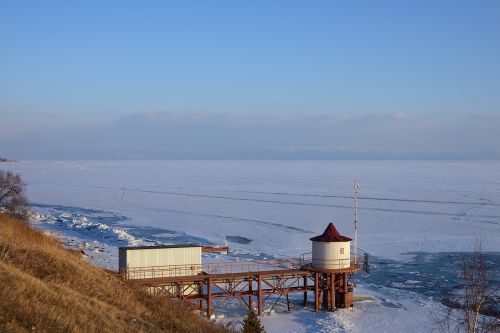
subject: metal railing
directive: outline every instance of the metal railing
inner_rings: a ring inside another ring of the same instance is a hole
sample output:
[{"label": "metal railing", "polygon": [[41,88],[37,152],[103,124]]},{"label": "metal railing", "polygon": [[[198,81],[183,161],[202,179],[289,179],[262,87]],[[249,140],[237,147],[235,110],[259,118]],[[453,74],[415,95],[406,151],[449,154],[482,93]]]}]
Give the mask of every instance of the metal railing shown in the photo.
[{"label": "metal railing", "polygon": [[209,263],[189,265],[176,265],[160,266],[140,267],[128,268],[121,272],[128,279],[136,279],[155,278],[170,277],[191,276],[203,273],[208,274],[228,274],[248,272],[256,272],[280,270],[298,269],[303,263],[297,259],[277,259],[268,261],[260,260],[251,260],[228,262]]},{"label": "metal railing", "polygon": [[285,259],[263,260],[249,260],[232,262],[214,263],[208,263],[203,265],[203,271],[209,274],[228,274],[246,272],[254,272],[271,271],[284,270],[299,269],[302,263],[300,260],[292,258]]},{"label": "metal railing", "polygon": [[355,262],[353,258],[349,258],[351,259],[339,259],[327,260],[315,259],[307,260],[307,264],[309,264],[313,267],[317,268],[330,269],[342,269],[346,268],[353,267],[355,266]]},{"label": "metal railing", "polygon": [[[144,279],[172,277],[193,276],[201,274],[228,274],[286,270],[293,270],[300,269],[302,266],[313,263],[310,258],[300,257],[302,258],[293,258],[266,260],[252,260],[225,262],[184,265],[151,266],[147,267],[137,267],[125,269],[121,272],[126,279]],[[351,259],[319,260],[314,260],[314,265],[336,268],[354,267],[354,259],[352,256]]]},{"label": "metal railing", "polygon": [[125,277],[127,279],[144,279],[159,278],[170,277],[189,276],[198,275],[201,271],[201,265],[174,265],[160,266],[140,267],[128,268],[121,272]]}]

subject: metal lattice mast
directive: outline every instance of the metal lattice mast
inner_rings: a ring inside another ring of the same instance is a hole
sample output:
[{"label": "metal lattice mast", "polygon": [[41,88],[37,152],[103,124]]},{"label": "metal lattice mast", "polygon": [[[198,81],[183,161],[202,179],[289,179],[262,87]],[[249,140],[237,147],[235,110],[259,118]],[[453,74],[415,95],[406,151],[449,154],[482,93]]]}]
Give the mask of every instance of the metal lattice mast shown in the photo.
[{"label": "metal lattice mast", "polygon": [[358,232],[357,228],[358,218],[358,211],[359,191],[359,183],[356,179],[353,186],[354,198],[354,263],[357,264],[357,236]]}]

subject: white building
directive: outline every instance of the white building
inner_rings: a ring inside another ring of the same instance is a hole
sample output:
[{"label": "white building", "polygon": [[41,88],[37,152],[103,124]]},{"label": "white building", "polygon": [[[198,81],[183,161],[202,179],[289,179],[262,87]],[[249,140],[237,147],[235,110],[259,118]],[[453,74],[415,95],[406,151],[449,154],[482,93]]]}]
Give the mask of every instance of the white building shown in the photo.
[{"label": "white building", "polygon": [[341,235],[336,229],[334,225],[330,223],[322,235],[317,236],[309,239],[312,241],[312,267],[319,269],[341,269],[350,267],[350,246],[351,238]]},{"label": "white building", "polygon": [[201,259],[202,247],[194,245],[168,245],[164,246],[121,247],[119,247],[119,268],[121,273],[126,273],[128,279],[138,279],[167,277],[197,275],[201,272]]}]

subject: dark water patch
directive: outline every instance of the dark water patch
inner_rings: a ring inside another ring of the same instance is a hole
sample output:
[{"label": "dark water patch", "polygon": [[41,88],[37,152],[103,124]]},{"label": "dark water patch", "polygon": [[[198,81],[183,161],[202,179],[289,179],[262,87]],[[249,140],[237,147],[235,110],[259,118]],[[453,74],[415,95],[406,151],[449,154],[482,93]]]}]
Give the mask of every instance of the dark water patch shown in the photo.
[{"label": "dark water patch", "polygon": [[225,236],[225,238],[228,242],[232,242],[240,244],[248,244],[253,241],[252,240],[245,237],[239,236]]},{"label": "dark water patch", "polygon": [[[439,253],[409,253],[414,256],[409,262],[402,262],[378,258],[370,256],[370,273],[357,273],[357,279],[368,284],[383,286],[420,293],[441,302],[446,305],[452,303],[461,292],[463,284],[461,273],[463,261],[471,258],[472,253],[453,252]],[[499,290],[500,284],[500,253],[483,253],[487,270],[492,279],[492,290]],[[500,315],[500,293],[490,298],[484,308],[486,312]]]},{"label": "dark water patch", "polygon": [[387,301],[382,301],[381,304],[386,307],[391,308],[402,308],[402,305],[398,303],[395,303]]},{"label": "dark water patch", "polygon": [[173,231],[161,228],[144,226],[131,226],[134,228],[134,232],[139,235],[148,236],[152,235],[167,234],[175,235],[176,233]]}]

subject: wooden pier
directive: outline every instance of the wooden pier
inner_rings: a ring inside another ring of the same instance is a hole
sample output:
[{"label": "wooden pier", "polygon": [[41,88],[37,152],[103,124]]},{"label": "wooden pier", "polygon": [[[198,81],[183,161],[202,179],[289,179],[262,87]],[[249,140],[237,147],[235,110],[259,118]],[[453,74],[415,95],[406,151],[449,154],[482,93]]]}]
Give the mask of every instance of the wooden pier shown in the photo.
[{"label": "wooden pier", "polygon": [[[218,263],[210,263],[202,265],[180,265],[132,268],[121,272],[128,283],[141,286],[153,294],[160,295],[167,295],[180,300],[197,304],[201,311],[205,310],[209,318],[216,309],[222,307],[229,299],[235,299],[245,308],[253,308],[256,300],[258,314],[262,315],[264,311],[264,306],[273,295],[277,295],[269,309],[269,314],[281,299],[286,300],[287,307],[290,312],[289,294],[296,293],[303,293],[303,303],[305,307],[308,303],[308,294],[312,293],[314,297],[314,308],[316,312],[322,309],[331,311],[339,307],[351,307],[353,300],[353,274],[360,269],[360,265],[353,260],[342,269],[319,269],[312,267],[311,263],[295,259],[281,259],[270,261],[245,261]],[[187,272],[199,272],[196,276]]]}]

